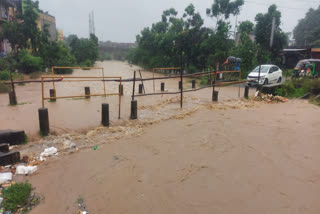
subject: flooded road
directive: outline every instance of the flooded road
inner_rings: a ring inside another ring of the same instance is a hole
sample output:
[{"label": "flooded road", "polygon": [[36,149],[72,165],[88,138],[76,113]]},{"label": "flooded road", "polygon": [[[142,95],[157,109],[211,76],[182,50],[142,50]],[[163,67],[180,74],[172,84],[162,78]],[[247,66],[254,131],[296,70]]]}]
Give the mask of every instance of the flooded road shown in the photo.
[{"label": "flooded road", "polygon": [[[130,213],[134,214],[167,213],[174,214],[217,213],[221,214],[230,213],[253,214],[260,213],[285,214],[318,214],[320,210],[318,199],[320,195],[319,139],[320,119],[314,115],[320,115],[320,108],[305,101],[290,101],[282,104],[264,104],[260,106],[229,105],[229,106],[206,105],[201,109],[157,123],[143,124],[137,121],[122,130],[102,128],[88,134],[82,139],[73,136],[69,138],[78,145],[83,139],[87,140],[87,149],[76,151],[64,156],[61,153],[40,165],[36,174],[21,177],[22,180],[28,180],[46,199],[30,213],[34,214],[77,213],[76,199],[83,198],[87,207],[88,213],[100,214],[111,213]],[[108,138],[111,132],[130,133],[120,138]],[[98,143],[98,149],[94,152],[93,147]]]},{"label": "flooded road", "polygon": [[[320,195],[319,139],[320,119],[320,108],[305,101],[291,100],[285,103],[271,104],[259,101],[238,99],[238,87],[219,87],[219,102],[215,103],[211,102],[212,88],[184,94],[184,107],[180,110],[180,95],[138,97],[138,120],[129,120],[132,83],[124,83],[124,94],[121,108],[122,116],[118,121],[118,97],[93,97],[89,99],[63,99],[56,102],[45,102],[45,106],[49,109],[50,127],[54,135],[29,143],[18,148],[22,156],[37,157],[46,148],[54,146],[58,149],[59,155],[49,158],[38,166],[38,172],[28,176],[15,176],[14,181],[29,181],[45,199],[30,213],[34,214],[77,213],[76,201],[79,197],[83,198],[89,212],[97,214],[114,213],[132,213],[142,214],[157,213],[184,214],[205,213],[243,213],[250,214],[263,213],[318,214],[320,210],[318,199]],[[6,94],[0,96],[0,129],[25,129],[31,139],[38,139],[38,110],[41,106],[41,84],[34,83],[17,87],[18,102],[22,105],[12,107],[7,105],[8,99]],[[103,93],[103,82],[81,82],[77,83],[59,82],[56,86],[58,96],[84,94],[84,86],[91,86],[91,93]],[[132,78],[134,70],[140,69],[121,62],[110,61],[96,64],[105,68],[105,75]],[[100,127],[101,115],[100,109],[103,102],[110,103],[111,127]],[[90,71],[76,70],[72,76],[99,76],[101,71]],[[169,92],[178,90],[178,80],[165,80],[166,88]],[[118,82],[107,82],[107,93],[118,93]],[[153,82],[145,82],[146,93],[153,92]],[[49,97],[50,82],[45,85],[45,95]],[[152,77],[152,72],[142,72],[143,77]],[[185,88],[191,88],[191,83],[186,79]],[[156,81],[156,91],[160,90],[160,81]],[[74,143],[75,147],[69,148],[70,143]],[[249,90],[252,95],[256,90]]]},{"label": "flooded road", "polygon": [[[101,103],[110,103],[110,116],[111,124],[116,125],[122,124],[127,121],[130,115],[130,105],[133,83],[124,83],[124,95],[121,99],[121,119],[118,121],[118,96],[102,97],[92,97],[89,99],[81,99],[77,98],[71,99],[60,99],[54,102],[45,101],[45,106],[49,111],[50,128],[52,134],[75,133],[84,133],[100,125],[101,121]],[[24,86],[16,86],[16,92],[19,105],[15,106],[8,106],[8,94],[0,94],[0,129],[18,129],[25,130],[28,135],[30,140],[35,140],[39,138],[38,108],[41,108],[41,83],[31,83]],[[55,83],[57,96],[65,96],[84,95],[84,87],[89,86],[92,94],[103,94],[104,90],[104,86],[101,81],[93,82],[67,82],[63,81]],[[141,69],[123,62],[113,61],[107,61],[105,62],[98,62],[95,66],[104,68],[105,76],[120,76],[125,79],[128,78],[133,78],[133,71]],[[139,117],[143,119],[150,118],[156,119],[153,111],[148,111],[148,106],[160,105],[164,100],[180,96],[170,95],[163,96],[152,96],[136,98],[140,109],[139,113]],[[208,88],[197,92],[185,93],[186,99],[192,102],[185,102],[184,108],[189,109],[200,103],[211,103],[211,99],[212,89]],[[220,89],[220,100],[237,99],[238,97],[237,87],[225,87]],[[165,87],[167,91],[178,91],[178,83],[179,79],[155,80],[156,92],[160,92],[160,85],[161,81],[165,81]],[[72,76],[101,76],[101,70],[75,70]],[[106,87],[107,93],[118,93],[118,82],[107,82]],[[144,82],[146,93],[153,93],[153,81]],[[45,97],[49,97],[49,91],[52,87],[52,83],[45,83]],[[175,106],[171,106],[164,112],[167,113],[180,108],[178,101]],[[191,83],[185,78],[184,83],[184,89],[191,89]],[[142,72],[143,78],[152,77],[152,72]],[[138,82],[136,88],[136,94],[138,91]],[[161,76],[159,73],[155,76]],[[243,90],[240,95],[243,96]]]}]

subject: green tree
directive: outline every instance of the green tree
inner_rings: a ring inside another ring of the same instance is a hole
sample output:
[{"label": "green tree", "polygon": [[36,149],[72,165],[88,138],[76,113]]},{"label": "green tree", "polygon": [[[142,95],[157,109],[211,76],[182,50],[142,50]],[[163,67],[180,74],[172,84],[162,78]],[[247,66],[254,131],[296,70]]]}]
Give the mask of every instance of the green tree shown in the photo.
[{"label": "green tree", "polygon": [[244,4],[244,0],[237,0],[233,1],[227,0],[214,0],[214,2],[211,7],[206,10],[207,15],[211,17],[215,17],[217,20],[217,25],[221,22],[226,20],[230,18],[230,15],[237,15],[240,13],[240,9],[243,4]]},{"label": "green tree", "polygon": [[[279,63],[280,57],[280,51],[287,45],[288,41],[288,39],[285,33],[281,30],[280,26],[281,22],[281,12],[277,10],[277,6],[275,5],[271,5],[268,10],[268,12],[264,14],[260,13],[256,15],[255,20],[257,24],[256,25],[255,33],[256,35],[256,41],[261,47],[263,49],[270,52],[271,54],[271,61],[274,63]],[[270,47],[270,42],[272,26],[273,18],[275,18],[275,23],[274,40],[272,47]]]},{"label": "green tree", "polygon": [[24,36],[29,40],[30,38],[30,44],[33,52],[35,53],[39,47],[40,45],[40,31],[37,25],[37,20],[39,17],[39,1],[25,0],[24,3],[24,9],[23,7],[24,13],[19,17],[23,20],[23,24],[21,26]]},{"label": "green tree", "polygon": [[249,33],[253,32],[254,28],[254,23],[253,23],[249,21],[244,21],[240,23],[238,27],[238,33],[239,31],[240,35],[245,33],[247,34],[251,34]]},{"label": "green tree", "polygon": [[300,47],[304,47],[307,45],[311,45],[316,41],[320,39],[320,18],[319,20],[320,14],[320,7],[319,5],[318,9],[310,9],[307,13],[305,17],[306,18],[301,19],[298,24],[295,28],[293,32],[294,37],[296,41],[296,45]]},{"label": "green tree", "polygon": [[99,55],[98,44],[98,39],[96,36],[92,35],[91,34],[90,39],[80,39],[76,36],[71,36],[71,38],[66,38],[70,45],[71,51],[71,52],[75,57],[78,64],[78,65],[91,66],[93,65],[96,60],[97,60]]},{"label": "green tree", "polygon": [[[257,52],[258,48],[256,44],[252,41],[246,31],[247,30],[243,30],[240,37],[240,42],[234,49],[231,53],[233,55],[238,57],[242,59],[241,65],[242,77],[243,78],[245,78],[250,71],[258,64],[257,59]],[[245,28],[246,29],[248,30],[249,29]]]}]

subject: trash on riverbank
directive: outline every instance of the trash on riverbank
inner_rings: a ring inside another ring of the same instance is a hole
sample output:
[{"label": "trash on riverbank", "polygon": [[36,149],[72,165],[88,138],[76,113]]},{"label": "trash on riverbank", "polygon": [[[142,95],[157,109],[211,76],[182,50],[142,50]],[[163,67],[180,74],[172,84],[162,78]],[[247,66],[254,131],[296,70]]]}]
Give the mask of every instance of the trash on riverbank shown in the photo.
[{"label": "trash on riverbank", "polygon": [[28,175],[32,174],[37,171],[38,167],[37,169],[37,166],[26,166],[20,165],[16,167],[16,174],[19,175]]},{"label": "trash on riverbank", "polygon": [[260,93],[253,99],[256,101],[260,101],[268,103],[283,103],[288,101],[288,99],[284,97],[278,96],[274,96],[270,94],[266,94]]},{"label": "trash on riverbank", "polygon": [[0,184],[4,184],[9,182],[12,181],[12,174],[11,172],[8,172],[4,173],[0,173]]},{"label": "trash on riverbank", "polygon": [[54,155],[56,155],[58,151],[57,150],[55,147],[49,147],[51,148],[46,148],[40,155],[40,159],[41,161],[44,160],[43,157],[48,157]]}]

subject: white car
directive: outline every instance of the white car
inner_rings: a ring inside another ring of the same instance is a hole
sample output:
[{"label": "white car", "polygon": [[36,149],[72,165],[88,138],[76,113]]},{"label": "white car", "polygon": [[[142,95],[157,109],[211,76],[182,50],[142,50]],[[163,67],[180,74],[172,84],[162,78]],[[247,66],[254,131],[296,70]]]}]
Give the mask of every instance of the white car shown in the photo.
[{"label": "white car", "polygon": [[[260,76],[260,80],[259,77],[259,72],[260,66],[257,67],[248,75],[247,80],[251,82],[248,82],[248,85],[258,85],[256,84],[262,85],[266,85],[272,83],[281,83],[282,81],[282,71],[278,66],[274,65],[261,65]],[[259,83],[258,81],[259,78]]]}]

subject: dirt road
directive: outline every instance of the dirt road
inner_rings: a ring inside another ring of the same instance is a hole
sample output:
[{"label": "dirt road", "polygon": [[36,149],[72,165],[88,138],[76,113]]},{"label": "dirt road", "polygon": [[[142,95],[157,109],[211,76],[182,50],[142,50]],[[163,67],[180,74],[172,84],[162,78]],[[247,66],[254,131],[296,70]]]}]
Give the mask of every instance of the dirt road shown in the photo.
[{"label": "dirt road", "polygon": [[320,214],[320,158],[319,154],[320,146],[320,108],[303,101],[291,101],[283,104],[263,105],[257,108],[249,108],[218,110],[203,108],[183,119],[171,119],[146,127],[145,133],[139,136],[129,136],[119,140],[107,140],[95,151],[91,148],[65,156],[58,156],[42,165],[36,174],[23,178],[30,181],[45,198],[44,202],[30,213],[34,214],[76,213],[76,198],[83,197],[90,214],[122,213],[139,214],[162,213],[179,214],[211,213],[220,214],[234,213],[253,214],[259,213],[278,214]]}]

